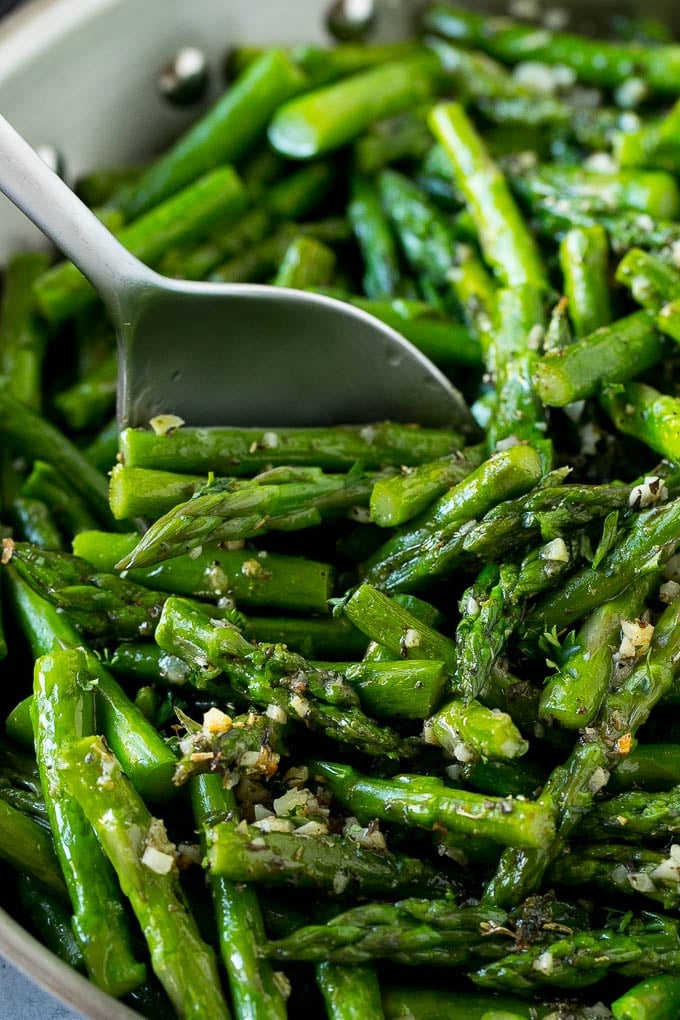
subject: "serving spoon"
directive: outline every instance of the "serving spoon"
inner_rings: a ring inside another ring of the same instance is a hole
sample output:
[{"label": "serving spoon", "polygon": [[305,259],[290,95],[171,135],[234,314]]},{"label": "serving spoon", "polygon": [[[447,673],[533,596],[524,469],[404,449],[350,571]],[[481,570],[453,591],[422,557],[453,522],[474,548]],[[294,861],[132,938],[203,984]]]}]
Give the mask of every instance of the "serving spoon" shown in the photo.
[{"label": "serving spoon", "polygon": [[102,297],[116,328],[119,348],[118,414],[120,426],[143,426],[160,413],[176,414],[191,425],[282,426],[350,423],[389,420],[434,426],[471,427],[471,419],[461,394],[426,357],[394,330],[359,309],[329,297],[265,285],[198,283],[165,278],[132,256],[6,120],[0,116],[0,190],[73,261]]}]

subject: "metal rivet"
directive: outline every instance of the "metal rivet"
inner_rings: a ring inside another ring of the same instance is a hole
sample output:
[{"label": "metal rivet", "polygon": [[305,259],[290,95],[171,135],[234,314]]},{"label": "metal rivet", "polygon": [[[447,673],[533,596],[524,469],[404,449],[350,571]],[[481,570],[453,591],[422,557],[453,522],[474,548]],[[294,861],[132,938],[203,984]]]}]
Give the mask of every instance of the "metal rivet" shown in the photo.
[{"label": "metal rivet", "polygon": [[374,25],[376,13],[374,0],[334,0],[328,10],[326,18],[326,25],[329,32],[337,39],[341,41],[358,41],[364,38]]},{"label": "metal rivet", "polygon": [[158,79],[158,90],[170,102],[179,106],[192,104],[201,99],[205,93],[208,84],[209,76],[208,64],[205,54],[199,48],[187,46],[179,49],[172,59],[163,68]]},{"label": "metal rivet", "polygon": [[35,147],[35,151],[51,170],[63,179],[65,167],[63,156],[56,147],[50,144],[43,144]]}]

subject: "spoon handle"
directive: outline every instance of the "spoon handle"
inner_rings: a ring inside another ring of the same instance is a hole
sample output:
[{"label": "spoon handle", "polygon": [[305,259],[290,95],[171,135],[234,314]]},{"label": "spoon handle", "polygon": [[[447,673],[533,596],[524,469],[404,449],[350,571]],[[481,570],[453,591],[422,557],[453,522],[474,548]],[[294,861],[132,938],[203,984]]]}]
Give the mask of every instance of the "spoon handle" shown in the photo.
[{"label": "spoon handle", "polygon": [[153,273],[126,250],[64,182],[48,166],[6,119],[0,115],[0,190],[49,238],[53,241],[90,281],[110,308],[119,307],[123,292],[130,284],[147,281]]}]

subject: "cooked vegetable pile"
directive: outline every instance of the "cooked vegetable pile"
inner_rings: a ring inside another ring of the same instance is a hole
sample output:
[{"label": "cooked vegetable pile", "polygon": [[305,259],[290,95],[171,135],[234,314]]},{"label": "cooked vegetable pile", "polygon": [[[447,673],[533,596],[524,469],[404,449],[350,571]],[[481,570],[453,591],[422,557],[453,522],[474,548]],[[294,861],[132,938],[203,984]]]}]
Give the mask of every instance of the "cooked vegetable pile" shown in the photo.
[{"label": "cooked vegetable pile", "polygon": [[618,19],[606,40],[569,35],[564,26],[494,18],[437,3],[422,14],[419,36],[403,44],[233,51],[226,93],[177,143],[146,166],[93,173],[78,189],[136,255],[171,276],[322,289],[389,322],[452,376],[471,409],[456,431],[382,422],[322,428],[277,429],[276,407],[261,429],[205,428],[166,413],[142,429],[115,434],[115,338],[93,291],[73,266],[19,253],[7,267],[0,320],[0,416],[7,723],[0,747],[0,854],[14,869],[5,889],[9,907],[60,956],[145,1016],[253,1020],[326,1015],[333,1020],[560,1018],[674,1019],[680,1013],[680,729],[680,189],[680,51],[657,24]]}]

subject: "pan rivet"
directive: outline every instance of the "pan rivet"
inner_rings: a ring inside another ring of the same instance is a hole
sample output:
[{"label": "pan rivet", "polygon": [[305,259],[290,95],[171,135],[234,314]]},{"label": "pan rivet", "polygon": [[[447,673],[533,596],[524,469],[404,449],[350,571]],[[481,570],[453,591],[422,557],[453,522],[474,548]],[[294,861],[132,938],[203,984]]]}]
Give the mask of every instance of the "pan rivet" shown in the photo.
[{"label": "pan rivet", "polygon": [[326,26],[329,32],[337,39],[341,41],[357,41],[363,39],[374,25],[376,13],[374,0],[334,0],[328,10],[326,18]]},{"label": "pan rivet", "polygon": [[206,91],[209,75],[207,60],[204,52],[196,47],[187,46],[179,49],[163,68],[158,79],[158,88],[161,95],[174,105],[182,106],[194,103],[201,99]]}]

